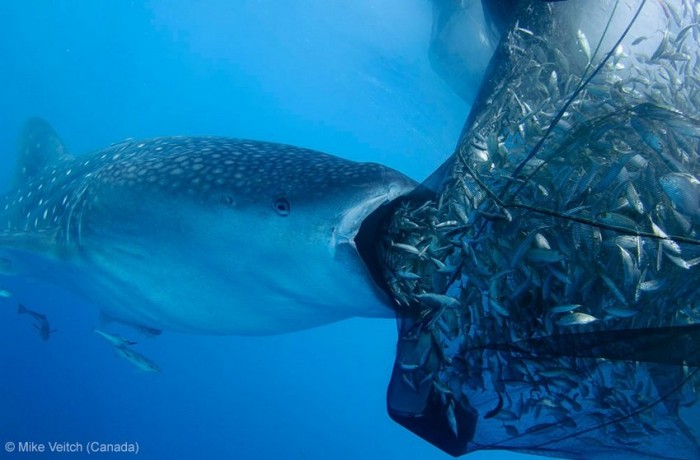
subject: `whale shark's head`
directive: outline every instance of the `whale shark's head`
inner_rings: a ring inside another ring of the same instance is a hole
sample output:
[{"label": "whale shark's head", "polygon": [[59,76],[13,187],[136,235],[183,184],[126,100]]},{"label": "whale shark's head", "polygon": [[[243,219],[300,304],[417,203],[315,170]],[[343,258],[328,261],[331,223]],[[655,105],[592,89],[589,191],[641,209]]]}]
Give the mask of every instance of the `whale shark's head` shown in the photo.
[{"label": "whale shark's head", "polygon": [[322,153],[285,145],[218,138],[160,138],[152,141],[123,143],[97,154],[98,167],[87,174],[70,222],[66,223],[81,265],[89,264],[98,291],[112,293],[116,301],[106,308],[108,315],[141,325],[193,332],[263,334],[297,330],[355,316],[389,316],[393,313],[383,293],[375,286],[356,248],[356,236],[365,218],[381,206],[415,188],[415,182],[396,171],[378,164],[353,162]]}]

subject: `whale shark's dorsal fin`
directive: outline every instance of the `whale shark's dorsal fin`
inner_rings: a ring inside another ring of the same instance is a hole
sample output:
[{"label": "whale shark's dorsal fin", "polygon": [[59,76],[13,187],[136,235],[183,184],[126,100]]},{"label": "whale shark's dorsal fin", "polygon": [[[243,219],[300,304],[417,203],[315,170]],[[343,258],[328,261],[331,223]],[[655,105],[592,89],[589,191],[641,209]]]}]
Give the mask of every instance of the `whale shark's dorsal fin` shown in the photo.
[{"label": "whale shark's dorsal fin", "polygon": [[16,169],[13,181],[13,188],[18,188],[28,182],[48,165],[57,161],[62,158],[69,158],[67,151],[60,139],[49,123],[39,117],[33,117],[26,121],[20,133],[18,144],[18,153]]}]

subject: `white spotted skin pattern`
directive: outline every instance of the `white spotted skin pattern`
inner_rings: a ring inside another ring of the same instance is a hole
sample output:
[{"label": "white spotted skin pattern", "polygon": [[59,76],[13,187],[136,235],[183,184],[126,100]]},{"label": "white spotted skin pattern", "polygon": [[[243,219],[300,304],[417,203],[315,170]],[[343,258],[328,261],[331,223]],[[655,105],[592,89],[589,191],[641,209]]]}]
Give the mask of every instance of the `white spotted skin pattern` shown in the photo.
[{"label": "white spotted skin pattern", "polygon": [[38,177],[14,191],[7,194],[0,199],[0,235],[12,235],[23,232],[57,232],[63,226],[76,197],[76,191],[83,181],[87,172],[92,170],[91,160],[78,161],[67,161],[47,167]]},{"label": "white spotted skin pattern", "polygon": [[[195,196],[232,192],[251,197],[258,197],[271,193],[303,194],[320,197],[339,191],[362,180],[369,182],[381,179],[388,169],[381,165],[370,163],[356,163],[326,154],[288,145],[215,137],[168,137],[142,141],[126,141],[99,152],[78,159],[62,161],[48,167],[38,177],[19,189],[4,196],[0,202],[0,231],[7,233],[34,231],[66,231],[71,209],[80,204],[86,183],[100,184],[105,187],[159,188],[168,193]],[[269,184],[275,184],[277,190],[271,189]]]},{"label": "white spotted skin pattern", "polygon": [[56,162],[0,201],[0,251],[16,249],[40,259],[47,271],[39,276],[60,284],[87,298],[109,317],[128,324],[189,333],[263,335],[304,329],[355,316],[392,316],[386,297],[375,287],[352,242],[362,220],[377,207],[413,189],[417,184],[396,171],[378,164],[353,162],[318,152],[286,145],[215,137],[170,137],[141,141],[127,141],[91,154]]}]

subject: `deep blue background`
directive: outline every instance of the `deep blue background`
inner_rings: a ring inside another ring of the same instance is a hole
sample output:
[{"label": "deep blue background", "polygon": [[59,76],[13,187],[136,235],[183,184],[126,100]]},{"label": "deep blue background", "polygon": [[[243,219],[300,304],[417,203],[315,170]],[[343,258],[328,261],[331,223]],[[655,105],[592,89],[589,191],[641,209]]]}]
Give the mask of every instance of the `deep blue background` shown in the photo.
[{"label": "deep blue background", "polygon": [[[431,24],[430,3],[426,0],[304,0],[280,2],[270,0],[206,1],[7,1],[0,2],[0,183],[4,189],[12,172],[17,134],[25,118],[38,114],[51,122],[74,154],[86,153],[130,137],[207,134],[286,142],[358,160],[382,162],[422,180],[449,156],[469,109],[431,70],[426,55]],[[12,290],[16,297],[0,302],[0,441],[140,442],[140,458],[325,459],[445,459],[449,457],[392,422],[386,413],[384,398],[394,356],[396,329],[394,321],[358,319],[295,334],[257,338],[187,336],[168,333],[151,340],[124,328],[120,331],[142,342],[135,348],[155,360],[164,372],[146,375],[112,354],[109,345],[91,331],[97,323],[97,309],[61,289],[31,279],[0,277],[0,286]],[[17,301],[47,314],[57,331],[47,343],[40,340],[28,317],[16,315]],[[472,458],[517,458],[513,454],[476,453]],[[0,458],[46,458],[52,456],[7,455],[0,447]]]}]

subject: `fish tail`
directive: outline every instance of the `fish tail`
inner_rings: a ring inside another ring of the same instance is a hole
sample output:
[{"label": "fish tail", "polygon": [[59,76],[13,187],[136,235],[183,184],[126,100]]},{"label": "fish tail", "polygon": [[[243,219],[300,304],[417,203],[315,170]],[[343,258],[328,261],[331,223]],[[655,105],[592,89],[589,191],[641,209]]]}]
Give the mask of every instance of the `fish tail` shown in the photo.
[{"label": "fish tail", "polygon": [[23,314],[27,313],[28,310],[22,304],[18,304],[18,314]]}]

